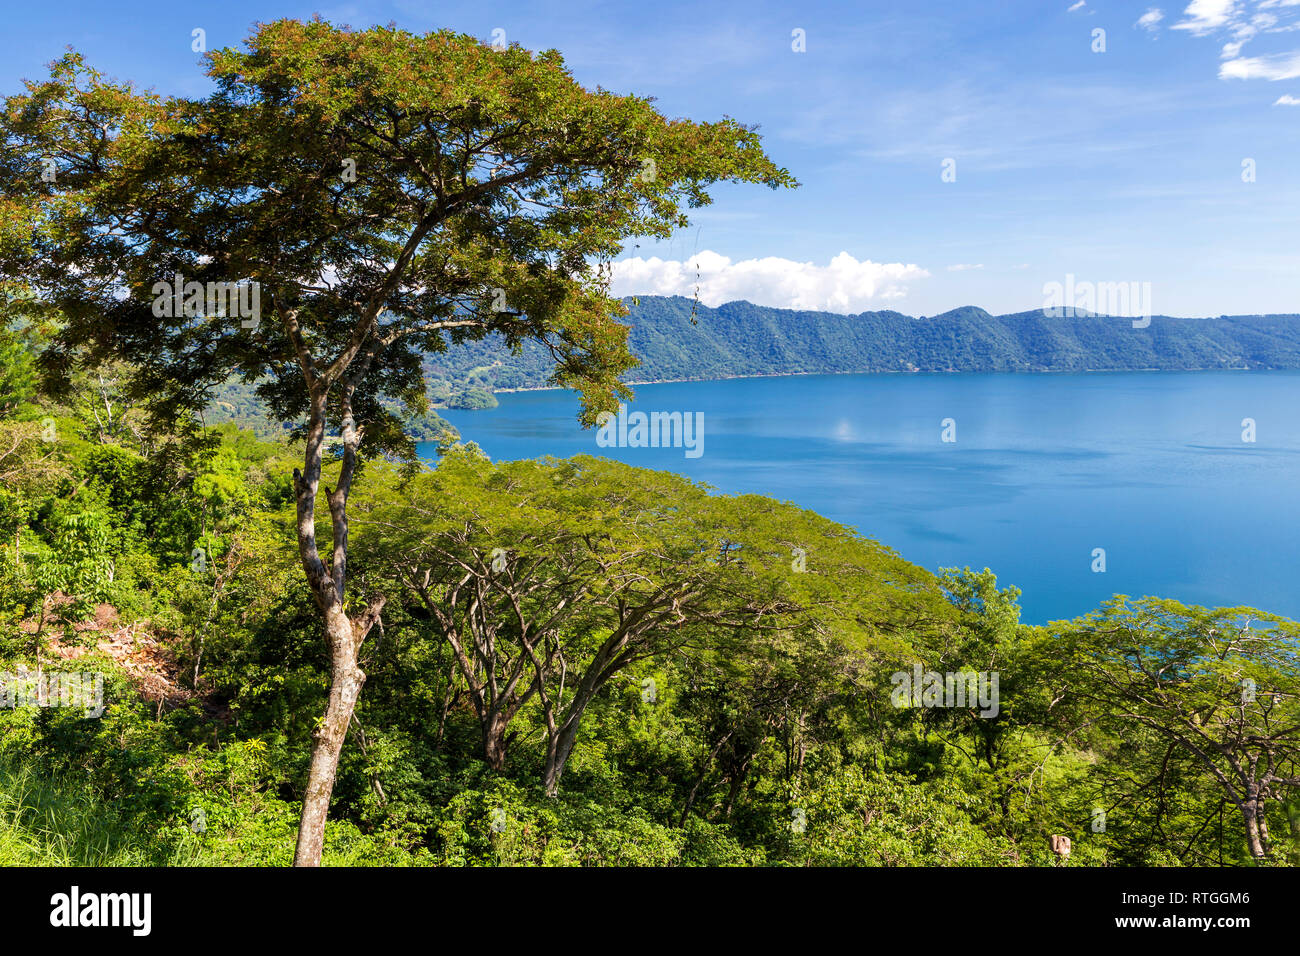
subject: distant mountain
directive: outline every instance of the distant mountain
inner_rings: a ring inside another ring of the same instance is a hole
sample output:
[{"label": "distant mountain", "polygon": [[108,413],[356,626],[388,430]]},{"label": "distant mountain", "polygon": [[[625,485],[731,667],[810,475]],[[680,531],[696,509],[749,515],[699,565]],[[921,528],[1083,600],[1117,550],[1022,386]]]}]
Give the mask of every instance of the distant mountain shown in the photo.
[{"label": "distant mountain", "polygon": [[[1052,318],[1039,311],[996,316],[976,307],[962,307],[937,316],[916,318],[892,310],[851,315],[778,309],[737,301],[712,309],[682,297],[641,297],[629,304],[630,347],[642,364],[625,376],[627,381],[706,380],[744,376],[860,372],[943,371],[1023,372],[1162,369],[1167,370],[1300,368],[1300,315],[1228,316],[1200,319],[1155,316],[1147,328],[1133,328],[1133,319],[1099,316]],[[445,353],[425,355],[425,368],[432,408],[483,408],[495,405],[494,390],[546,387],[553,367],[553,355],[538,343],[526,343],[519,355],[513,354],[495,337],[455,346]],[[270,421],[251,387],[234,380],[217,390],[205,420],[211,423],[232,422],[278,435],[289,426]],[[445,440],[456,431],[433,410],[407,422],[407,431],[420,440]]]},{"label": "distant mountain", "polygon": [[[936,316],[916,318],[892,310],[851,315],[778,309],[737,301],[712,309],[682,297],[641,297],[636,304],[629,300],[630,347],[643,363],[624,377],[629,381],[698,380],[773,374],[912,371],[985,371],[1020,372],[1158,369],[1300,368],[1300,315],[1232,316],[1198,319],[1155,316],[1147,328],[1133,328],[1133,319],[1102,316],[1048,317],[1041,310],[997,316],[975,307],[963,307]],[[426,358],[429,375],[458,386],[493,390],[544,387],[554,361],[544,347],[531,343],[515,356],[491,338]]]}]

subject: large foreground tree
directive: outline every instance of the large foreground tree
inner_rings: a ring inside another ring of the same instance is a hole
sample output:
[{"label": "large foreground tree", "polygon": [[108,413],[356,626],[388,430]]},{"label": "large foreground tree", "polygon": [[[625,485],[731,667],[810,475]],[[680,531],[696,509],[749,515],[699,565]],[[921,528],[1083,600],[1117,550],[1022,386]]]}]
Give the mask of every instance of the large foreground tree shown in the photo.
[{"label": "large foreground tree", "polygon": [[[354,32],[325,23],[284,20],[256,27],[244,48],[209,53],[207,70],[217,89],[204,99],[163,97],[107,80],[72,52],[54,64],[49,78],[4,101],[0,141],[0,278],[27,282],[64,326],[42,359],[52,388],[80,364],[124,359],[140,368],[133,386],[160,420],[177,420],[206,405],[208,390],[235,375],[258,383],[259,394],[283,419],[303,422],[304,464],[295,473],[298,551],[324,630],[332,669],[328,703],[315,735],[294,863],[318,865],[338,759],[364,679],[357,652],[384,607],[382,593],[347,594],[348,497],[366,456],[415,453],[383,402],[396,399],[417,410],[425,402],[420,355],[496,332],[510,345],[541,339],[556,357],[555,383],[580,389],[588,423],[625,393],[618,376],[632,366],[620,304],[608,296],[606,264],[632,235],[664,237],[688,222],[683,209],[708,203],[707,186],[722,180],[793,186],[793,179],[764,156],[756,132],[730,119],[701,124],[664,118],[647,99],[582,88],[555,51],[497,50],[448,31],[419,36],[390,27]],[[317,546],[317,501],[327,464],[334,484],[323,489],[333,547],[327,561]]]}]

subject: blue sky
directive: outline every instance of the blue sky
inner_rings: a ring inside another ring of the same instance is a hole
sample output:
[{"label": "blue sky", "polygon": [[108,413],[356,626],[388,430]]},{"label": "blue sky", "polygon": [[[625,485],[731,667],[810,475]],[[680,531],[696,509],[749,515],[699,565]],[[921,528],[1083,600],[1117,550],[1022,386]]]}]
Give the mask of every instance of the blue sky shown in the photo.
[{"label": "blue sky", "polygon": [[[705,302],[746,298],[766,304],[854,311],[884,307],[922,316],[973,303],[996,313],[1039,308],[1048,282],[1146,282],[1156,314],[1205,315],[1300,311],[1300,202],[1300,0],[1180,0],[1175,4],[1061,0],[932,1],[861,0],[851,3],[627,3],[364,0],[334,4],[255,0],[191,3],[64,0],[9,6],[0,48],[7,94],[72,44],[103,72],[169,93],[199,94],[208,89],[190,31],[203,28],[209,49],[240,43],[256,20],[320,15],[356,27],[393,20],[410,31],[449,28],[490,40],[495,29],[529,49],[558,48],[581,83],[655,97],[663,113],[703,120],[729,115],[760,126],[770,155],[802,181],[797,191],[721,186],[712,205],[670,241],[629,246],[616,289],[625,293],[692,291],[698,265]],[[794,52],[794,30],[803,30],[806,50]],[[1253,161],[1254,182],[1242,181],[1246,160]],[[1105,52],[1095,52],[1097,29],[1104,30]],[[945,160],[957,176],[944,182]]]}]

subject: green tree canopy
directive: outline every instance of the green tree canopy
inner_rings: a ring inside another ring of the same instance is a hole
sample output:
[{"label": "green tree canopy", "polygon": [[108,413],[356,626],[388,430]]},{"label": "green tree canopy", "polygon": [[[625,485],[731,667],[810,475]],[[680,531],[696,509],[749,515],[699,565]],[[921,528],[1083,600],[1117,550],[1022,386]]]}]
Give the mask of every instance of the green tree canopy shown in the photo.
[{"label": "green tree canopy", "polygon": [[474,448],[457,447],[434,472],[421,474],[396,489],[382,484],[357,499],[358,567],[391,575],[432,620],[439,637],[450,644],[482,727],[485,759],[497,770],[504,765],[509,722],[536,696],[547,730],[546,789],[555,792],[587,706],[609,681],[636,661],[673,651],[758,654],[783,642],[828,641],[865,653],[906,648],[913,637],[953,619],[935,578],[871,541],[810,512],[752,496],[726,497],[671,473],[641,471],[620,463],[589,457],[493,464]]},{"label": "green tree canopy", "polygon": [[[1135,795],[1124,790],[1136,780],[1139,789],[1153,788],[1162,803],[1171,759],[1179,755],[1240,814],[1250,856],[1263,860],[1272,850],[1266,811],[1271,802],[1285,802],[1300,790],[1300,624],[1246,607],[1209,610],[1155,597],[1132,602],[1121,595],[1086,617],[1058,628],[1062,649],[1069,654],[1068,692],[1084,701],[1095,720],[1115,733],[1127,751],[1127,770],[1112,779],[1132,806]],[[1133,746],[1134,737],[1147,745]]]}]

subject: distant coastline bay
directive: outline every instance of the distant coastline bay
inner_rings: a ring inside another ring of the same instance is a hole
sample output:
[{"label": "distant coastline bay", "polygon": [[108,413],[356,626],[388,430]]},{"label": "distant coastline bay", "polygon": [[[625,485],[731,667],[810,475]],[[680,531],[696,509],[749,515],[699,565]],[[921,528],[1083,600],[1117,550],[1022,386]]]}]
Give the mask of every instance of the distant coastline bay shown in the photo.
[{"label": "distant coastline bay", "polygon": [[[996,316],[974,306],[917,319],[892,310],[851,315],[777,309],[735,301],[712,309],[683,297],[642,297],[629,303],[630,347],[642,364],[624,376],[630,382],[692,381],[777,375],[928,371],[989,372],[1049,372],[1300,368],[1300,315],[1228,316],[1196,319],[1154,316],[1146,328],[1134,328],[1133,319],[1090,315],[1050,318],[1042,310]],[[432,379],[492,391],[545,388],[554,362],[545,347],[531,342],[516,356],[492,338],[426,357],[426,369]]]}]

